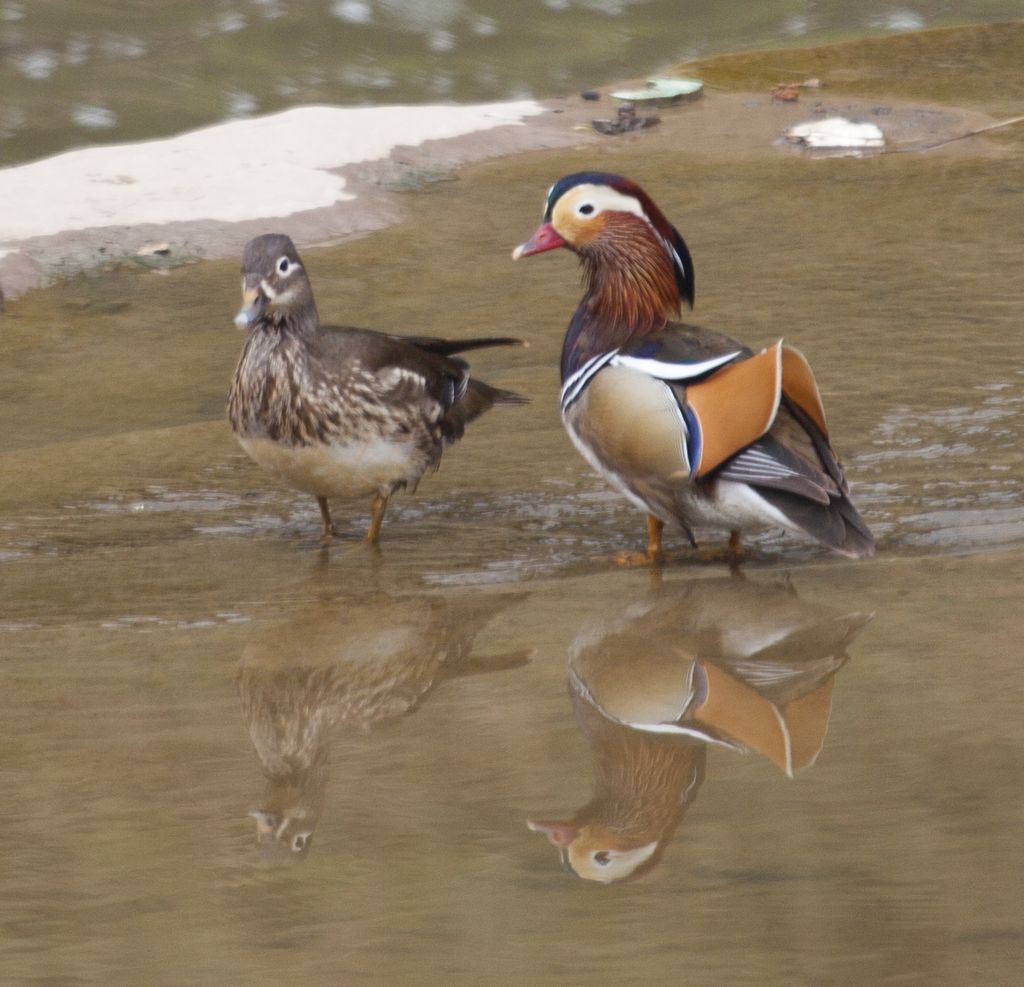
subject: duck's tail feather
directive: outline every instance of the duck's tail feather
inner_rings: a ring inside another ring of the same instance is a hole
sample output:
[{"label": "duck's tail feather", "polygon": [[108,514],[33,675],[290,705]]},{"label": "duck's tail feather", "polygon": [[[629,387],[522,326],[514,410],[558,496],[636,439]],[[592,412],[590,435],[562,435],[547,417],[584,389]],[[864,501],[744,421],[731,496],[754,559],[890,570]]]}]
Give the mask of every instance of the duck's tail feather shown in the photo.
[{"label": "duck's tail feather", "polygon": [[523,405],[530,402],[530,398],[517,392],[492,386],[471,378],[470,385],[470,393],[477,389],[485,391],[489,402],[484,410],[496,404],[503,405]]},{"label": "duck's tail feather", "polygon": [[860,514],[845,495],[834,497],[825,505],[787,491],[758,486],[757,491],[760,496],[779,511],[795,526],[837,553],[854,558],[873,556],[875,549],[874,538]]},{"label": "duck's tail feather", "polygon": [[462,397],[448,409],[442,421],[443,436],[446,442],[453,442],[461,438],[467,424],[497,404],[504,405],[522,405],[529,402],[529,398],[512,391],[494,387],[471,377]]},{"label": "duck's tail feather", "polygon": [[481,337],[458,340],[452,340],[436,337],[403,337],[396,337],[430,352],[443,356],[447,356],[472,350],[502,346],[527,347],[528,342],[512,337]]}]

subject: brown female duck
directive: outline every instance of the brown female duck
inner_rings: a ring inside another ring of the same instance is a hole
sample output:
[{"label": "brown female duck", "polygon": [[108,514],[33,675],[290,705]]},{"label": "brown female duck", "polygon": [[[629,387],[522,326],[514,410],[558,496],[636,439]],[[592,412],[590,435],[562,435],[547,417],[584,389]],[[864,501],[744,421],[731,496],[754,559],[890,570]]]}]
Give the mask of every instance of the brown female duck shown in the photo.
[{"label": "brown female duck", "polygon": [[773,525],[808,535],[838,553],[853,557],[873,554],[874,539],[849,498],[843,470],[829,440],[822,403],[813,374],[801,354],[779,342],[757,354],[732,338],[713,330],[672,321],[694,297],[694,267],[684,240],[638,184],[614,174],[581,172],[563,177],[549,191],[541,227],[513,252],[514,259],[566,246],[581,258],[586,292],[570,323],[563,346],[561,412],[568,433],[586,460],[648,517],[647,560],[662,559],[662,528],[667,521],[679,524],[694,545],[693,529],[703,526],[731,531],[730,546],[736,551],[741,532]]},{"label": "brown female duck", "polygon": [[306,270],[290,238],[272,233],[252,239],[244,248],[241,266],[243,305],[234,322],[249,332],[229,391],[228,416],[234,433],[251,458],[296,488],[316,496],[323,523],[323,542],[328,543],[334,533],[327,498],[373,495],[372,520],[365,541],[376,543],[390,497],[401,488],[415,489],[424,472],[438,468],[444,447],[462,437],[466,424],[495,404],[520,404],[525,398],[470,378],[468,363],[453,354],[472,349],[522,343],[509,338],[482,338],[454,341],[423,337],[401,337],[364,329],[321,325]]}]

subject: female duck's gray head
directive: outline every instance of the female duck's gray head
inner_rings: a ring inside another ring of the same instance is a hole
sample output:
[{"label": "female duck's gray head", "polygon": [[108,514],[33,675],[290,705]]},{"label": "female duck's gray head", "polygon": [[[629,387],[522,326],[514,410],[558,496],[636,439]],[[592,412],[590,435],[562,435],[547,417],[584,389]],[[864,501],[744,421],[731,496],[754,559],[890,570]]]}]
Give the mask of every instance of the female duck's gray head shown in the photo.
[{"label": "female duck's gray head", "polygon": [[278,323],[302,314],[308,310],[315,312],[311,288],[298,252],[290,238],[282,234],[265,234],[249,241],[243,251],[241,269],[243,305],[235,317],[235,324],[241,329],[249,328],[262,320]]}]

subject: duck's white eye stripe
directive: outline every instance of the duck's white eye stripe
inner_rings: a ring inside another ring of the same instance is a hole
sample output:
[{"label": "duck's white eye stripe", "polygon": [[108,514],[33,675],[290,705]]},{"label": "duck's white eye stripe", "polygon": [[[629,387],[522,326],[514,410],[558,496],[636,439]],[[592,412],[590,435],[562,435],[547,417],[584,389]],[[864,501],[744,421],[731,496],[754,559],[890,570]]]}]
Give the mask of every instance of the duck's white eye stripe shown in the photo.
[{"label": "duck's white eye stripe", "polygon": [[[649,222],[640,201],[635,197],[621,192],[609,186],[593,184],[582,184],[570,190],[566,195],[573,195],[571,200],[578,214],[588,216],[607,211],[619,211],[631,213]],[[590,210],[584,210],[588,205]]]}]

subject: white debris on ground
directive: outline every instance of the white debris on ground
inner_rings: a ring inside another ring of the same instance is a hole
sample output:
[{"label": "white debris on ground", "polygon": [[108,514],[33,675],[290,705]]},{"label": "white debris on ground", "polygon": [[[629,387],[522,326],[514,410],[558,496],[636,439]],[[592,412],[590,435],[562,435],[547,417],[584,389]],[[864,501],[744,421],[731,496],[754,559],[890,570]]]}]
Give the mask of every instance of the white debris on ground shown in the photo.
[{"label": "white debris on ground", "polygon": [[322,106],[301,107],[264,117],[226,122],[166,139],[141,143],[88,147],[27,164],[0,170],[0,244],[83,229],[202,220],[229,222],[285,216],[352,198],[344,179],[333,171],[351,164],[385,159],[396,148],[522,123],[524,118],[544,112],[539,103],[528,101],[473,105],[438,105],[349,108]]},{"label": "white debris on ground", "polygon": [[791,127],[786,136],[787,141],[818,150],[857,150],[878,149],[884,147],[884,136],[880,128],[872,123],[851,121],[842,117],[830,117],[801,124]]}]

